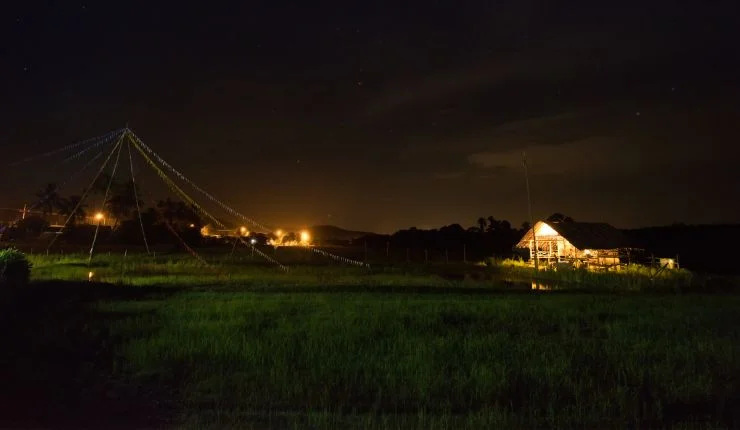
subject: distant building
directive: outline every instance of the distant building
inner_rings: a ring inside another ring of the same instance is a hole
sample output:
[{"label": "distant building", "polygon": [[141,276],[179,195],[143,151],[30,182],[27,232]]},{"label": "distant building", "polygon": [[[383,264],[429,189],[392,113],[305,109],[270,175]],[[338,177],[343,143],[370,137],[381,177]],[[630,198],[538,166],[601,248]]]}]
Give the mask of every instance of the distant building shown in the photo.
[{"label": "distant building", "polygon": [[606,223],[562,222],[538,221],[533,228],[529,230],[515,247],[529,249],[531,264],[537,258],[539,264],[544,266],[559,264],[565,264],[577,267],[607,267],[620,265],[628,259],[631,247],[627,238],[621,231]]}]

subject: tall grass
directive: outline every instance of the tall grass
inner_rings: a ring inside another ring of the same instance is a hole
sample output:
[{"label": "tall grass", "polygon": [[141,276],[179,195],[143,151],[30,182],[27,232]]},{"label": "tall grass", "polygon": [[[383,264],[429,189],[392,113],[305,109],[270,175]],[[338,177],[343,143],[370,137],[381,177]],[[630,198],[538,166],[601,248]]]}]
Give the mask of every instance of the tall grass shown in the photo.
[{"label": "tall grass", "polygon": [[103,311],[157,308],[156,312],[116,323],[111,330],[130,341],[120,347],[120,370],[147,384],[162,384],[175,394],[180,407],[179,423],[188,428],[237,428],[262,427],[268,419],[276,427],[429,428],[477,428],[490,426],[523,428],[622,427],[660,427],[680,424],[731,425],[739,418],[734,405],[740,400],[740,369],[735,358],[740,354],[735,313],[740,300],[699,297],[512,296],[493,299],[463,297],[360,294],[281,295],[216,293],[191,293],[163,303],[111,303],[99,305]]},{"label": "tall grass", "polygon": [[[0,325],[10,346],[0,357],[0,377],[13,377],[26,391],[24,400],[52,390],[51,405],[71,397],[64,387],[89,390],[88,398],[136,399],[136,408],[154,404],[159,413],[167,414],[173,428],[605,428],[736,428],[740,422],[735,406],[740,402],[740,336],[737,332],[739,296],[568,294],[487,294],[491,287],[506,285],[497,278],[450,280],[419,268],[381,268],[373,271],[345,266],[293,266],[288,274],[241,256],[211,258],[208,269],[186,255],[147,256],[97,255],[89,268],[86,255],[32,256],[34,281],[57,279],[85,280],[92,270],[95,279],[121,285],[90,283],[37,283],[22,291],[23,307],[9,302],[0,318],[16,318]],[[577,271],[572,282],[608,290],[612,278]],[[523,266],[474,267],[491,276],[530,275]],[[409,294],[415,285],[445,294]],[[11,399],[16,394],[0,385],[0,399]],[[617,274],[622,282],[645,273]],[[57,376],[66,368],[77,369],[67,379]],[[540,275],[565,276],[561,272],[544,271]],[[467,294],[466,287],[476,288],[477,294]],[[117,417],[101,417],[109,424]]]},{"label": "tall grass", "polygon": [[644,266],[633,264],[606,271],[599,271],[582,268],[552,267],[547,267],[536,270],[527,263],[520,260],[491,260],[491,266],[506,276],[526,278],[554,283],[561,288],[575,287],[598,290],[645,291],[687,290],[700,289],[706,286],[706,278],[695,276],[692,272],[682,269],[671,269],[661,270]]},{"label": "tall grass", "polygon": [[155,257],[138,254],[127,256],[119,254],[95,256],[91,265],[87,264],[88,256],[80,254],[62,255],[35,255],[29,256],[34,266],[33,279],[37,281],[50,280],[61,280],[80,281],[87,280],[91,272],[94,281],[142,286],[154,285],[230,287],[249,288],[266,288],[298,285],[306,287],[349,286],[463,287],[491,287],[493,282],[482,280],[470,280],[463,282],[452,281],[436,275],[429,271],[415,268],[381,267],[372,269],[343,265],[291,265],[288,272],[284,272],[275,266],[247,256],[210,256],[205,265],[186,254],[161,255]]}]

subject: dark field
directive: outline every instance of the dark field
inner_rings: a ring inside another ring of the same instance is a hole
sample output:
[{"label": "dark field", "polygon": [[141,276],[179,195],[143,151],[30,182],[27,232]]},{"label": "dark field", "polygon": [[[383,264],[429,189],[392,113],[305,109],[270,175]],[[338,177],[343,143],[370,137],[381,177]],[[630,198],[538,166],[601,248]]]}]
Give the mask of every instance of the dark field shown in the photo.
[{"label": "dark field", "polygon": [[127,269],[105,258],[96,261],[95,276],[105,283],[78,281],[88,273],[83,260],[70,257],[60,261],[36,257],[35,283],[23,290],[3,292],[0,330],[6,345],[0,359],[0,427],[93,428],[531,428],[535,427],[734,428],[740,425],[740,338],[738,331],[740,295],[512,291],[509,284],[490,280],[449,280],[433,274],[393,272],[371,273],[339,267],[299,267],[284,275],[271,268],[231,264],[210,272],[182,259],[155,263],[132,261]]}]

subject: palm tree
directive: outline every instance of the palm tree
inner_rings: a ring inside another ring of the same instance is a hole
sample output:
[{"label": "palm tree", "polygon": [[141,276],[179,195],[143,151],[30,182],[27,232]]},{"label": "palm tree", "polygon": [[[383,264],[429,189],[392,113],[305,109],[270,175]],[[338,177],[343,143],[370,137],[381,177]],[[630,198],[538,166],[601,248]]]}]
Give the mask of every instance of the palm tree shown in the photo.
[{"label": "palm tree", "polygon": [[498,225],[498,221],[492,216],[488,216],[487,219],[488,223],[487,232],[493,232],[497,229]]},{"label": "palm tree", "polygon": [[54,213],[55,209],[60,208],[62,200],[57,191],[58,187],[55,183],[50,183],[42,190],[38,191],[35,195],[39,200],[36,206],[40,206],[44,216],[46,216]]},{"label": "palm tree", "polygon": [[110,197],[106,203],[107,210],[110,212],[111,216],[115,218],[116,227],[120,220],[131,218],[133,212],[137,207],[137,202],[140,206],[142,202],[136,200],[135,185],[133,181],[128,181],[122,184],[116,184],[113,190],[114,194]]},{"label": "palm tree", "polygon": [[75,195],[62,200],[60,206],[60,212],[63,216],[67,217],[71,217],[71,221],[73,225],[79,221],[85,219],[87,215],[85,208],[87,208],[87,205],[81,202],[81,196]]},{"label": "palm tree", "polygon": [[477,220],[477,222],[479,227],[479,231],[480,233],[484,233],[485,232],[487,223],[485,218],[481,217]]}]

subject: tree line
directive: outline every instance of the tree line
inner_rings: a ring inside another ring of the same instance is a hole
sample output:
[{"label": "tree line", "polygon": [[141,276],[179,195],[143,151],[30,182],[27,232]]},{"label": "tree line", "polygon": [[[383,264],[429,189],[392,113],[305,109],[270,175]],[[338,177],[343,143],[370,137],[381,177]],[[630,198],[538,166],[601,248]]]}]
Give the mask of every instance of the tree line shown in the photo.
[{"label": "tree line", "polygon": [[[401,230],[389,235],[370,234],[351,241],[352,246],[368,247],[375,250],[384,249],[390,254],[389,249],[421,250],[427,254],[431,253],[437,255],[453,255],[457,259],[465,258],[472,261],[492,256],[507,258],[517,256],[526,257],[527,254],[513,248],[531,227],[529,222],[522,222],[519,227],[513,227],[509,221],[497,219],[493,216],[479,217],[474,225],[466,228],[459,224],[452,224],[436,229],[419,229],[415,227]],[[574,222],[573,218],[559,213],[555,213],[546,218],[549,222]]]},{"label": "tree line", "polygon": [[146,207],[142,200],[137,198],[136,186],[133,181],[118,181],[104,173],[92,185],[89,189],[83,189],[81,194],[66,196],[61,195],[57,184],[51,183],[35,194],[36,202],[31,208],[39,211],[41,216],[33,215],[27,216],[6,233],[6,237],[17,239],[29,239],[51,229],[48,220],[53,215],[58,215],[68,222],[63,233],[68,242],[85,242],[89,239],[95,227],[94,215],[100,211],[107,221],[102,228],[112,242],[130,244],[143,244],[142,227],[148,239],[154,243],[179,243],[170,230],[174,230],[188,245],[198,245],[201,239],[200,229],[205,225],[195,208],[184,202],[167,198]]},{"label": "tree line", "polygon": [[[49,229],[48,216],[54,214],[61,215],[69,222],[64,232],[65,241],[83,243],[89,239],[95,227],[94,214],[100,210],[108,221],[103,229],[109,242],[125,244],[143,244],[142,227],[150,243],[178,243],[180,239],[172,236],[172,229],[189,245],[196,246],[205,243],[200,231],[205,224],[195,208],[184,202],[167,198],[145,207],[144,202],[137,198],[136,185],[131,181],[118,181],[104,173],[90,188],[79,195],[61,196],[58,185],[51,183],[35,194],[38,200],[34,206],[42,213],[42,217],[30,216],[19,222],[14,230],[14,236],[19,239],[39,234]],[[377,249],[401,248],[439,252],[465,253],[470,260],[493,256],[511,257],[514,252],[514,246],[530,227],[528,222],[521,223],[519,227],[513,227],[509,221],[490,216],[478,218],[473,226],[466,228],[459,224],[451,224],[438,229],[424,230],[413,227],[398,231],[390,235],[371,234],[352,241],[320,240],[317,245],[341,245],[355,247],[361,246]],[[550,216],[548,220],[562,222],[572,222],[573,218],[557,213]],[[260,244],[267,242],[271,235],[255,235]]]}]

